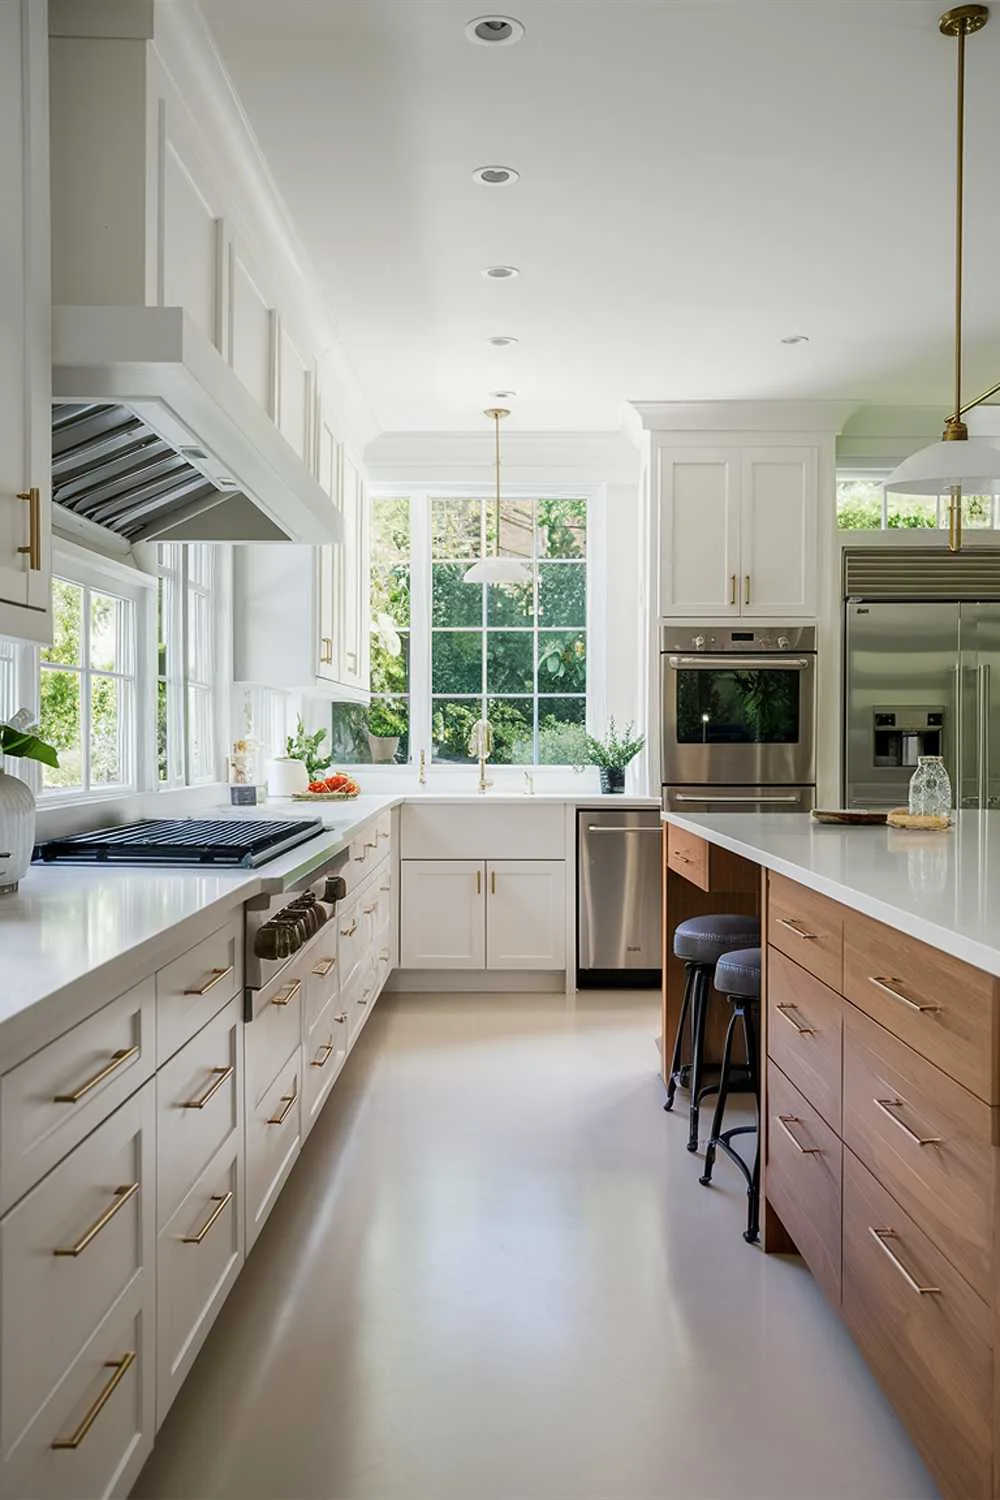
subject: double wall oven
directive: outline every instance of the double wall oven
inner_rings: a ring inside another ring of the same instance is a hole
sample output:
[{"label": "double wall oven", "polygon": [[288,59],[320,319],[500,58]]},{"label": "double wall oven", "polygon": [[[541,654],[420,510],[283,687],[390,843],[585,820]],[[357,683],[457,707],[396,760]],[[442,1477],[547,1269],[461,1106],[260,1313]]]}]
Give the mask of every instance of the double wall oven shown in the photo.
[{"label": "double wall oven", "polygon": [[725,811],[808,811],[815,803],[815,717],[816,645],[815,626],[745,629],[664,625],[661,629],[661,755],[663,806],[668,810],[698,812]]}]

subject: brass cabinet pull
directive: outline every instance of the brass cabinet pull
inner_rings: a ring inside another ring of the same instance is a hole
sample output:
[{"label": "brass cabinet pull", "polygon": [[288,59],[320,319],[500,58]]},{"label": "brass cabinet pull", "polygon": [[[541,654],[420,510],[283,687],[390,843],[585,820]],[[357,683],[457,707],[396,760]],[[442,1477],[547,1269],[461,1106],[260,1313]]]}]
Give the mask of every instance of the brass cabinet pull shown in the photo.
[{"label": "brass cabinet pull", "polygon": [[815,1035],[815,1028],[801,1024],[797,1018],[797,1007],[791,1004],[783,1004],[779,1003],[776,1007],[779,1014],[792,1025],[799,1035]]},{"label": "brass cabinet pull", "polygon": [[195,1100],[183,1102],[180,1107],[184,1109],[202,1110],[229,1079],[233,1077],[235,1070],[235,1065],[224,1066],[211,1069],[214,1080],[209,1086],[205,1093]]},{"label": "brass cabinet pull", "polygon": [[331,665],[333,662],[333,643],[332,638],[324,636],[321,639],[320,663],[324,665]]},{"label": "brass cabinet pull", "polygon": [[391,889],[391,883],[387,883],[387,884],[380,886],[379,889],[381,893],[389,893]]},{"label": "brass cabinet pull", "polygon": [[214,968],[209,971],[211,976],[205,984],[199,987],[185,989],[184,995],[200,997],[206,995],[227,977],[233,974],[235,965],[231,964],[224,968]]},{"label": "brass cabinet pull", "polygon": [[230,1190],[223,1195],[213,1195],[210,1201],[216,1205],[203,1227],[194,1235],[182,1237],[182,1243],[189,1244],[201,1244],[232,1200],[234,1193]]},{"label": "brass cabinet pull", "polygon": [[380,961],[388,962],[389,960],[390,954],[388,949],[380,949],[378,956]]},{"label": "brass cabinet pull", "polygon": [[383,839],[388,841],[390,837],[389,833],[383,830],[379,830],[377,834],[377,839]]},{"label": "brass cabinet pull", "polygon": [[798,937],[805,940],[817,940],[818,934],[809,931],[804,928],[801,923],[794,919],[778,918],[778,924],[784,927],[793,933]]},{"label": "brass cabinet pull", "polygon": [[889,1119],[915,1144],[921,1147],[933,1144],[940,1144],[943,1139],[939,1137],[922,1137],[914,1131],[898,1116],[892,1111],[908,1107],[905,1101],[900,1099],[885,1099],[873,1098],[872,1103]]},{"label": "brass cabinet pull", "polygon": [[376,849],[378,841],[376,837],[376,840],[372,841],[365,840],[364,847],[368,849]]},{"label": "brass cabinet pull", "polygon": [[113,1054],[110,1062],[72,1093],[55,1095],[54,1102],[59,1103],[76,1104],[91,1091],[140,1054],[141,1046],[137,1044],[130,1048],[117,1051]]},{"label": "brass cabinet pull", "polygon": [[350,937],[354,935],[357,930],[358,924],[357,918],[355,917],[348,928],[341,928],[340,935],[344,937]]},{"label": "brass cabinet pull", "polygon": [[886,1241],[899,1239],[896,1233],[893,1229],[880,1229],[873,1226],[868,1226],[871,1235],[906,1282],[914,1291],[921,1295],[940,1295],[942,1289],[938,1287],[920,1284],[891,1249]]},{"label": "brass cabinet pull", "polygon": [[321,1045],[319,1051],[325,1054],[320,1060],[319,1058],[311,1060],[310,1066],[321,1069],[325,1067],[335,1049],[332,1041]]},{"label": "brass cabinet pull", "polygon": [[319,960],[312,970],[313,975],[317,977],[326,977],[335,966],[336,962],[336,958],[330,957]]},{"label": "brass cabinet pull", "polygon": [[892,976],[868,976],[869,983],[878,988],[895,1000],[917,1012],[925,1014],[936,1014],[941,1012],[942,1006],[933,1004],[923,1004],[913,1000],[897,987],[903,982]]},{"label": "brass cabinet pull", "polygon": [[301,980],[296,979],[283,991],[271,998],[271,1004],[280,1008],[289,1005],[293,1000],[297,998],[301,990]]},{"label": "brass cabinet pull", "polygon": [[745,576],[745,594],[744,601],[746,605],[749,605],[751,601],[751,580],[750,575],[748,572]]},{"label": "brass cabinet pull", "polygon": [[376,902],[371,905],[363,908],[363,913],[367,916],[371,915],[378,909],[378,903]]},{"label": "brass cabinet pull", "polygon": [[366,843],[362,845],[362,852],[354,856],[356,862],[366,862],[369,845]]},{"label": "brass cabinet pull", "polygon": [[266,1123],[270,1125],[279,1125],[283,1124],[298,1097],[298,1087],[297,1082],[294,1084],[292,1094],[288,1096],[282,1096],[281,1103],[285,1106],[275,1116],[269,1117]]},{"label": "brass cabinet pull", "polygon": [[337,1023],[344,1024],[348,1021],[348,1016],[346,1012],[341,1012],[334,1017],[334,1019]]},{"label": "brass cabinet pull", "polygon": [[496,895],[496,871],[490,871],[490,894],[494,896]]},{"label": "brass cabinet pull", "polygon": [[129,1351],[118,1360],[106,1361],[103,1367],[114,1372],[74,1432],[67,1438],[54,1440],[50,1445],[53,1450],[70,1450],[78,1448],[83,1442],[97,1418],[131,1367],[137,1357],[135,1351]]},{"label": "brass cabinet pull", "polygon": [[735,607],[737,603],[737,576],[734,572],[731,576],[730,607]]},{"label": "brass cabinet pull", "polygon": [[357,1002],[359,1006],[365,1007],[368,1003],[368,999],[371,994],[371,987],[367,987]]},{"label": "brass cabinet pull", "polygon": [[116,1188],[113,1202],[89,1228],[73,1246],[64,1248],[56,1248],[52,1253],[57,1257],[66,1257],[75,1258],[84,1252],[93,1241],[121,1210],[140,1190],[140,1183],[137,1181],[127,1186]]},{"label": "brass cabinet pull", "polygon": [[475,878],[476,884],[476,895],[478,896],[482,894],[482,872],[477,870]]},{"label": "brass cabinet pull", "polygon": [[41,571],[41,495],[38,487],[32,487],[25,491],[17,492],[17,498],[26,501],[29,506],[29,544],[17,547],[16,552],[29,556],[29,571]]},{"label": "brass cabinet pull", "polygon": [[803,1122],[793,1115],[784,1116],[779,1114],[776,1118],[778,1124],[800,1154],[822,1154],[821,1148],[817,1146],[803,1146],[790,1128],[792,1124],[802,1124]]}]

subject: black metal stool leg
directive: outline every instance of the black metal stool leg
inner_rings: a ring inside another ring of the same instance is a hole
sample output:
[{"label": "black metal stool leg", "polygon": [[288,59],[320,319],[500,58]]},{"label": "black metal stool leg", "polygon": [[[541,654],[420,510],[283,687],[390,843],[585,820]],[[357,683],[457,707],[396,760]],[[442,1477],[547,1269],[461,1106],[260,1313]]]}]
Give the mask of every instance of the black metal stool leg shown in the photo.
[{"label": "black metal stool leg", "polygon": [[754,1098],[757,1123],[754,1159],[748,1187],[748,1217],[744,1238],[751,1244],[759,1238],[760,1158],[760,1116],[759,1059],[755,1017],[753,1007],[748,1004],[741,1007],[742,1024],[747,1054],[749,1075]]},{"label": "black metal stool leg", "polygon": [[664,1106],[664,1110],[669,1111],[673,1108],[675,1093],[683,1071],[683,1047],[685,1027],[691,1007],[692,992],[696,983],[696,967],[690,963],[685,963],[686,977],[680,1014],[676,1031]]},{"label": "black metal stool leg", "polygon": [[711,978],[709,970],[703,966],[697,966],[693,999],[693,1038],[690,1083],[689,1134],[687,1149],[693,1153],[699,1149],[699,1111],[704,1063],[705,1035],[711,995]]},{"label": "black metal stool leg", "polygon": [[706,1152],[703,1173],[699,1181],[704,1185],[710,1185],[716,1153],[716,1142],[720,1136],[729,1092],[731,1060],[737,1017],[734,1011],[727,1028],[724,1046],[719,1087],[709,1140]]}]

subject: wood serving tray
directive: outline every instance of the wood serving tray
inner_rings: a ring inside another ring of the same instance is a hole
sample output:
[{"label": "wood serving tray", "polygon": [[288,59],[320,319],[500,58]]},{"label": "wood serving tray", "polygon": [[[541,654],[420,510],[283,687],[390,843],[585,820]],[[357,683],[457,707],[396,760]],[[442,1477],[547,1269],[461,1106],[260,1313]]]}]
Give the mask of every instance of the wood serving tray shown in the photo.
[{"label": "wood serving tray", "polygon": [[922,831],[947,831],[952,825],[951,816],[918,815],[910,814],[907,808],[898,808],[892,810],[887,816],[888,827],[898,829]]},{"label": "wood serving tray", "polygon": [[857,810],[824,810],[814,809],[811,816],[820,823],[829,824],[858,825],[874,826],[886,824],[890,814],[884,812]]},{"label": "wood serving tray", "polygon": [[292,800],[307,802],[314,802],[355,800],[360,796],[360,792],[349,793],[345,792],[333,792],[315,793],[307,792],[292,794]]}]

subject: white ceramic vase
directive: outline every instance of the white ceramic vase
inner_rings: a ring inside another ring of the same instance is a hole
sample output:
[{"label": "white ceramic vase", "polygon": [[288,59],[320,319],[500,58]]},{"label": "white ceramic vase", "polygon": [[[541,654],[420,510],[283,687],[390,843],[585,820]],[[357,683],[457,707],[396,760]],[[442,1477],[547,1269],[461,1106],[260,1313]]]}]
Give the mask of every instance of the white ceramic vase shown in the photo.
[{"label": "white ceramic vase", "polygon": [[376,736],[368,733],[367,738],[373,764],[389,764],[394,762],[399,746],[400,736]]},{"label": "white ceramic vase", "polygon": [[0,769],[0,897],[14,893],[30,864],[35,840],[35,826],[36,806],[34,794],[24,781]]}]

